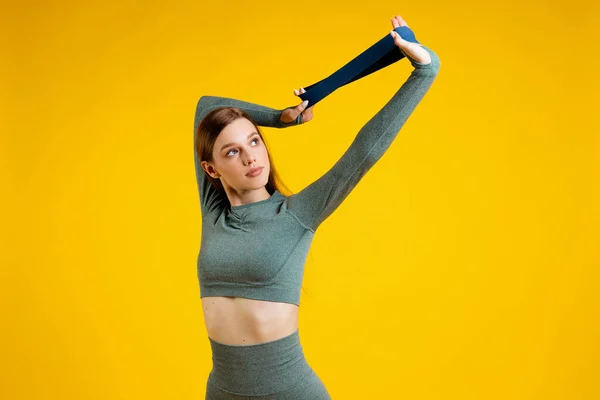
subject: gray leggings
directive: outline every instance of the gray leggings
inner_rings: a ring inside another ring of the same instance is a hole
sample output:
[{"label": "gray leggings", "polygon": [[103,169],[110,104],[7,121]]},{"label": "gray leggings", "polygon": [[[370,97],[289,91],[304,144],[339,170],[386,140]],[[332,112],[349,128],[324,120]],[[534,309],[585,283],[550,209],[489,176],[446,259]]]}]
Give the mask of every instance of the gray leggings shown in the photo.
[{"label": "gray leggings", "polygon": [[321,380],[307,363],[299,340],[298,329],[291,335],[269,342],[253,345],[228,345],[217,342],[208,337],[212,350],[213,368],[208,375],[205,400],[332,400]]}]

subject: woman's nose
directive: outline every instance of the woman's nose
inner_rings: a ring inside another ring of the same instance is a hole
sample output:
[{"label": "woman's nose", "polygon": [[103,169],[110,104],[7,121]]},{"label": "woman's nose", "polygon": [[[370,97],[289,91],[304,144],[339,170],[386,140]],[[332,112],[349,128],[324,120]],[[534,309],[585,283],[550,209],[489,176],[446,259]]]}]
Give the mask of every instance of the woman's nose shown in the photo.
[{"label": "woman's nose", "polygon": [[256,161],[256,157],[253,155],[249,155],[246,161],[246,165],[250,165],[252,163]]}]

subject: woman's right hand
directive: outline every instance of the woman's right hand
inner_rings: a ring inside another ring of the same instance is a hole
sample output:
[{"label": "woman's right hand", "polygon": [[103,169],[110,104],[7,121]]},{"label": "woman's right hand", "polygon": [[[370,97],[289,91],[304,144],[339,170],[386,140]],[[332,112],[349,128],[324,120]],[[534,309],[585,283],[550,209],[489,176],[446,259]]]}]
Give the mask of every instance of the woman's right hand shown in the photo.
[{"label": "woman's right hand", "polygon": [[[390,33],[393,38],[395,43],[406,56],[420,64],[427,64],[431,63],[431,56],[419,43],[409,42],[405,40],[398,34],[392,29]],[[392,20],[393,29],[403,26],[409,26],[398,14]]]},{"label": "woman's right hand", "polygon": [[[302,123],[312,120],[313,116],[313,106],[307,108],[308,101],[306,101],[301,103],[297,106],[293,108],[289,108],[284,110],[280,116],[280,120],[285,123],[289,123],[293,121],[297,118],[300,113],[302,113]],[[306,92],[303,88],[300,88],[300,91],[294,89],[294,94],[297,96]]]}]

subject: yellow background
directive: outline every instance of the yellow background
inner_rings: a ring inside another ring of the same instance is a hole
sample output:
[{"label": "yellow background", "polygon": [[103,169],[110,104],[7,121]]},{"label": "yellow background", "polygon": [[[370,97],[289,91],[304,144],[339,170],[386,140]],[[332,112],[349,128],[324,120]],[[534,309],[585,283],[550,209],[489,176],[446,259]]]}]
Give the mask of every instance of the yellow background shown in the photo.
[{"label": "yellow background", "polygon": [[[393,14],[402,14],[421,42],[436,51],[442,63],[438,77],[389,150],[317,232],[308,259],[301,300],[300,336],[307,359],[335,399],[590,399],[600,397],[599,257],[600,219],[598,99],[598,2],[569,1],[507,2],[453,1],[408,2],[290,1],[164,2],[107,0],[102,2],[34,1],[2,4],[2,132],[0,144],[2,202],[0,399],[203,399],[212,357],[203,321],[196,271],[201,223],[193,160],[193,118],[197,99],[204,94],[234,97],[280,109],[300,103],[291,90],[322,80],[389,32]],[[278,170],[295,193],[329,169],[349,146],[358,130],[390,98],[409,75],[412,67],[405,60],[337,91],[315,107],[315,119],[305,125],[282,130],[263,128]]]}]

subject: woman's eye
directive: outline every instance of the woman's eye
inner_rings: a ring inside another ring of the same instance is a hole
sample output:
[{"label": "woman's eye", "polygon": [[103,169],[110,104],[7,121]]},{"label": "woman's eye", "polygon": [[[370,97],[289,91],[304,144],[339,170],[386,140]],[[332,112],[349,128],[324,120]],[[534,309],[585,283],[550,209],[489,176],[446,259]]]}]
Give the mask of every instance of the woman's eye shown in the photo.
[{"label": "woman's eye", "polygon": [[[228,156],[232,153],[230,152],[237,151],[236,149],[233,149],[229,151],[226,155],[227,156]],[[261,140],[259,138],[255,138],[251,141],[253,142],[256,141],[257,143]]]}]

